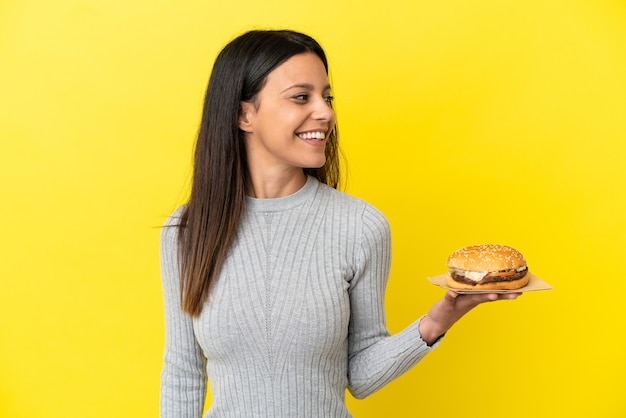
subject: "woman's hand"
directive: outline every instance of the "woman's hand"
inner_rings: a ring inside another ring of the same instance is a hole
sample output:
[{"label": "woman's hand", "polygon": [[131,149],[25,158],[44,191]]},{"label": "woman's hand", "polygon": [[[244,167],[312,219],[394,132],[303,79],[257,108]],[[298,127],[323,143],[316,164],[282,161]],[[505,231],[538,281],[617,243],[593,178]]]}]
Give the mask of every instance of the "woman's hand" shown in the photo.
[{"label": "woman's hand", "polygon": [[522,294],[520,293],[514,293],[500,294],[496,293],[474,294],[459,294],[452,291],[448,291],[443,298],[434,304],[426,316],[420,321],[419,330],[422,338],[428,345],[432,345],[435,341],[451,328],[458,320],[472,309],[482,303],[500,300],[514,300]]}]

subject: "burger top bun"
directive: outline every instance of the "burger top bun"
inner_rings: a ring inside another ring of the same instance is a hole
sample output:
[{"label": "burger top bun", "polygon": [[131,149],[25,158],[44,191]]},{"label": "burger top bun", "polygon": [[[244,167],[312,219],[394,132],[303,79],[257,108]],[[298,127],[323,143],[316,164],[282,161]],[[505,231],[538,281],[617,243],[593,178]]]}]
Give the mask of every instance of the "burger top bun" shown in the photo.
[{"label": "burger top bun", "polygon": [[523,255],[515,249],[507,246],[495,244],[487,245],[475,245],[462,248],[454,252],[448,257],[447,264],[447,268],[479,272],[489,272],[515,269],[526,266],[526,261]]}]

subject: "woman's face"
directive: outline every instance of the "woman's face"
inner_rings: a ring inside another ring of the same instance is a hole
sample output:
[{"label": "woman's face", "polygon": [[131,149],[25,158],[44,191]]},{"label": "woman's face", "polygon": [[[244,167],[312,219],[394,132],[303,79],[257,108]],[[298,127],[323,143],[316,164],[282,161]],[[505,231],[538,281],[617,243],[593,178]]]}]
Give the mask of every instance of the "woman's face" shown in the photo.
[{"label": "woman's face", "polygon": [[330,105],[332,99],[328,78],[323,64],[319,57],[312,53],[304,53],[292,57],[273,70],[268,76],[265,84],[253,102],[242,102],[242,108],[238,126],[245,132],[248,162],[251,173],[278,174],[300,171],[304,168],[319,168],[325,164],[325,148],[328,137],[335,124],[335,117]]}]

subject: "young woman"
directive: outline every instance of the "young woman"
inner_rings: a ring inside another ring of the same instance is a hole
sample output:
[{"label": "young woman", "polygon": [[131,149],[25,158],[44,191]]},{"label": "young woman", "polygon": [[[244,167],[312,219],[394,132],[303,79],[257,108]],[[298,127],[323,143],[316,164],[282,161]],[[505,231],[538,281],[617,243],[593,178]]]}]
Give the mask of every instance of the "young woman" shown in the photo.
[{"label": "young woman", "polygon": [[161,262],[165,306],[166,340],[161,388],[161,416],[174,418],[201,417],[208,378],[213,401],[205,417],[349,417],[344,401],[346,387],[356,398],[366,397],[415,365],[435,346],[439,338],[460,318],[479,303],[500,299],[514,299],[514,295],[459,295],[450,291],[423,316],[393,337],[386,330],[383,299],[390,263],[390,235],[387,221],[373,206],[335,190],[339,177],[336,126],[326,57],[320,45],[311,37],[293,31],[251,31],[235,39],[224,48],[216,60],[206,92],[202,122],[196,144],[192,190],[189,201],[169,218],[162,233]]}]

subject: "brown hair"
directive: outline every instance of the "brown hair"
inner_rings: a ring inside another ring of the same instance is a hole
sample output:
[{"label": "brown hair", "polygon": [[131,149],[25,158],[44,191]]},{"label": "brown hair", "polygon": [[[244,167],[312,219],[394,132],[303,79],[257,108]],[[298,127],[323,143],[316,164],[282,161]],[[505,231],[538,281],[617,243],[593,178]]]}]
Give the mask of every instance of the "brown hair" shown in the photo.
[{"label": "brown hair", "polygon": [[[239,130],[237,122],[241,101],[252,101],[265,84],[266,78],[271,71],[294,55],[309,52],[315,53],[322,61],[328,75],[328,65],[324,51],[314,39],[301,33],[285,30],[273,31],[250,31],[231,41],[219,54],[214,64],[206,92],[201,123],[195,147],[191,195],[183,210],[178,227],[182,309],[192,316],[198,316],[207,300],[228,250],[235,237],[246,200],[246,192],[250,183],[243,133]],[[334,188],[339,184],[338,132],[335,126],[326,146],[326,162],[323,167],[314,169],[304,168],[305,173]]]}]

